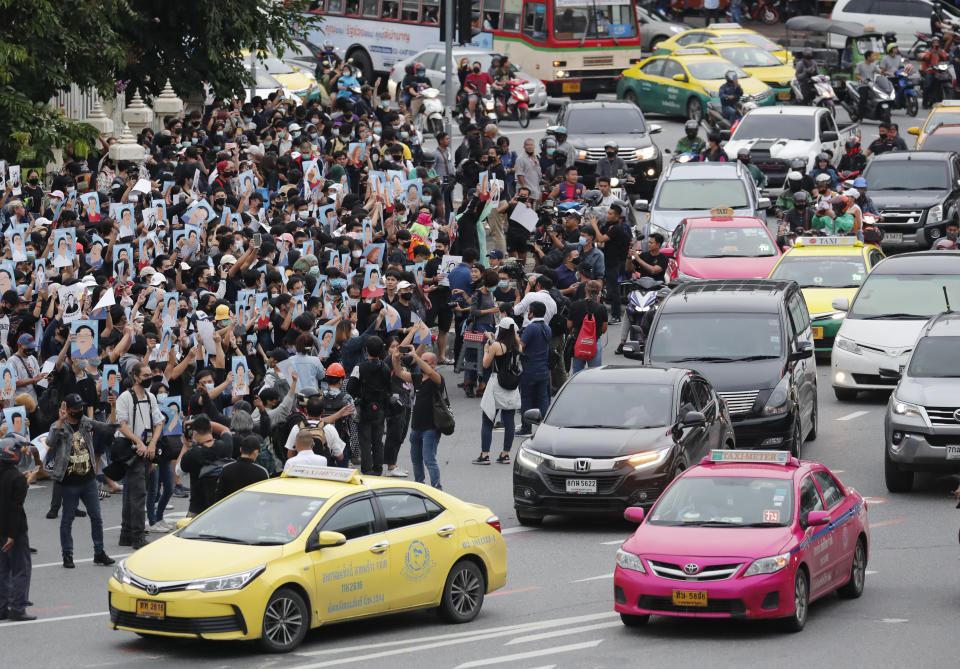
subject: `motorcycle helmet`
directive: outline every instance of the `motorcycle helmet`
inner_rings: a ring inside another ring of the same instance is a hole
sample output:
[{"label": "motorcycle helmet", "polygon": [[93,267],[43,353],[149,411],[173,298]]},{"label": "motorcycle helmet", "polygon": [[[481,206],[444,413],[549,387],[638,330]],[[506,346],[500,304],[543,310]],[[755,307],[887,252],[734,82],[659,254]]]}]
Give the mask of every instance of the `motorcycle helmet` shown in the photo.
[{"label": "motorcycle helmet", "polygon": [[583,196],[583,200],[586,205],[590,207],[595,207],[599,205],[603,197],[602,193],[598,190],[587,190]]},{"label": "motorcycle helmet", "polygon": [[789,165],[790,169],[796,171],[801,174],[799,178],[802,178],[802,175],[805,170],[806,166],[806,161],[801,158],[796,158],[791,161]]},{"label": "motorcycle helmet", "polygon": [[607,141],[604,145],[604,151],[609,150],[611,149],[617,152],[619,148],[617,143],[613,141]]},{"label": "motorcycle helmet", "polygon": [[820,184],[827,183],[831,181],[831,176],[825,173],[820,173],[815,177],[815,181],[818,187],[820,187]]},{"label": "motorcycle helmet", "polygon": [[567,137],[567,130],[565,126],[559,125],[554,127],[554,132],[556,136],[561,137]]},{"label": "motorcycle helmet", "polygon": [[953,240],[946,238],[941,238],[934,243],[932,247],[933,250],[953,250],[957,248],[957,243]]},{"label": "motorcycle helmet", "polygon": [[693,120],[687,120],[684,125],[684,130],[686,135],[689,139],[693,139],[697,136],[699,125],[697,121]]},{"label": "motorcycle helmet", "polygon": [[744,162],[750,162],[750,151],[747,147],[743,147],[738,150],[737,155],[737,159]]},{"label": "motorcycle helmet", "polygon": [[18,464],[20,460],[20,449],[14,439],[10,438],[0,440],[0,463]]},{"label": "motorcycle helmet", "polygon": [[794,182],[799,182],[803,179],[803,175],[799,172],[792,169],[787,175],[787,180]]},{"label": "motorcycle helmet", "polygon": [[755,102],[749,101],[742,104],[742,115],[745,116],[749,112],[758,108],[758,106]]},{"label": "motorcycle helmet", "polygon": [[736,82],[737,78],[737,73],[732,70],[728,70],[725,74],[725,80],[730,83]]},{"label": "motorcycle helmet", "polygon": [[557,144],[556,139],[550,136],[546,136],[541,142],[541,147],[545,150],[548,148],[556,148]]},{"label": "motorcycle helmet", "polygon": [[324,51],[331,52],[335,50],[334,44],[329,40],[325,40],[322,45],[322,47]]},{"label": "motorcycle helmet", "polygon": [[414,65],[414,73],[418,76],[424,76],[426,70],[424,64],[421,62],[416,62]]},{"label": "motorcycle helmet", "polygon": [[831,199],[831,204],[837,209],[842,212],[848,207],[850,203],[848,198],[843,195],[837,195]]},{"label": "motorcycle helmet", "polygon": [[860,142],[859,138],[855,137],[849,137],[845,143],[845,147],[848,152],[855,152],[860,149]]},{"label": "motorcycle helmet", "polygon": [[888,43],[885,50],[888,55],[893,49],[898,48],[898,44],[894,41],[889,43]]},{"label": "motorcycle helmet", "polygon": [[664,299],[669,296],[672,292],[670,288],[666,287],[662,287],[657,291],[656,296],[660,300]]},{"label": "motorcycle helmet", "polygon": [[817,155],[816,160],[817,163],[822,162],[828,162],[829,164],[829,156],[824,152],[822,152]]},{"label": "motorcycle helmet", "polygon": [[552,155],[555,162],[559,164],[566,162],[567,155],[565,151],[561,150],[555,150]]},{"label": "motorcycle helmet", "polygon": [[802,54],[802,58],[805,59],[812,59],[813,57],[813,50],[808,47],[803,49]]},{"label": "motorcycle helmet", "polygon": [[793,199],[795,204],[806,203],[808,199],[808,194],[804,191],[799,191],[794,194]]}]

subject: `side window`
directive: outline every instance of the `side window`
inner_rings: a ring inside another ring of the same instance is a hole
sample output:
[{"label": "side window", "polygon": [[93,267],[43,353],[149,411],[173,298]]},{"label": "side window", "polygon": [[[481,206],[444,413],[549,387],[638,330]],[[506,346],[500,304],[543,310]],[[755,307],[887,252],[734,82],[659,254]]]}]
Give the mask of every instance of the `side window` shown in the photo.
[{"label": "side window", "polygon": [[824,471],[815,471],[813,475],[822,493],[826,508],[828,509],[832,508],[843,500],[845,496],[843,490],[831,475]]},{"label": "side window", "polygon": [[676,41],[678,45],[683,46],[699,43],[705,40],[706,36],[703,32],[695,32],[679,37]]},{"label": "side window", "polygon": [[505,0],[504,4],[502,25],[501,27],[502,31],[519,32],[522,12],[522,0]]},{"label": "side window", "polygon": [[390,494],[378,496],[378,500],[389,530],[425,522],[430,518],[425,506],[423,498],[417,495],[409,494]]},{"label": "side window", "polygon": [[672,246],[675,250],[679,250],[683,237],[685,225],[678,225],[675,229],[672,235],[670,242]]},{"label": "side window", "polygon": [[373,534],[375,530],[376,522],[371,500],[367,498],[346,504],[333,513],[322,525],[322,530],[342,533],[349,540]]},{"label": "side window", "polygon": [[693,389],[692,382],[684,381],[681,388],[679,404],[681,417],[687,411],[694,410],[698,410],[698,407]]},{"label": "side window", "polygon": [[415,22],[419,22],[420,16],[420,4],[419,0],[402,0],[401,9],[401,20]]},{"label": "side window", "polygon": [[821,137],[825,131],[836,131],[836,126],[832,116],[830,113],[822,113],[819,121]]},{"label": "side window", "polygon": [[651,76],[661,76],[665,60],[666,59],[657,59],[647,64],[642,68],[642,72],[646,75]]},{"label": "side window", "polygon": [[713,401],[713,396],[708,386],[702,381],[697,380],[691,382],[695,398],[695,402],[698,410],[702,411],[708,419],[712,419],[716,412],[716,405]]},{"label": "side window", "polygon": [[545,4],[539,3],[526,3],[524,11],[523,34],[535,41],[545,41],[546,37]]},{"label": "side window", "polygon": [[871,251],[869,255],[869,262],[871,268],[881,261],[884,257],[882,253],[878,251]]},{"label": "side window", "polygon": [[874,0],[851,0],[846,6],[841,9],[842,12],[860,13],[874,13]]},{"label": "side window", "polygon": [[801,485],[800,496],[800,511],[801,515],[814,511],[818,511],[824,509],[820,495],[816,488],[812,478],[808,475],[804,479]]},{"label": "side window", "polygon": [[809,316],[805,306],[801,298],[795,294],[790,298],[789,307],[791,317],[796,333],[801,333],[806,330],[809,325]]},{"label": "side window", "polygon": [[672,79],[675,74],[684,74],[684,71],[682,67],[677,61],[670,59],[665,59],[664,69],[661,76],[668,79]]},{"label": "side window", "polygon": [[[371,17],[378,17],[379,0],[362,0],[362,12],[364,16]],[[388,9],[387,5],[396,5],[396,3],[385,2],[384,12],[386,13]]]},{"label": "side window", "polygon": [[436,517],[445,511],[444,507],[430,499],[426,498],[423,499],[429,518],[432,519]]},{"label": "side window", "polygon": [[438,65],[442,64],[442,56],[440,56],[439,52],[424,52],[420,54],[419,61],[422,62],[426,70],[437,70],[439,69]]},{"label": "side window", "polygon": [[501,7],[501,0],[483,0],[482,6],[483,18],[482,25],[483,29],[491,30],[495,30],[499,28]]}]

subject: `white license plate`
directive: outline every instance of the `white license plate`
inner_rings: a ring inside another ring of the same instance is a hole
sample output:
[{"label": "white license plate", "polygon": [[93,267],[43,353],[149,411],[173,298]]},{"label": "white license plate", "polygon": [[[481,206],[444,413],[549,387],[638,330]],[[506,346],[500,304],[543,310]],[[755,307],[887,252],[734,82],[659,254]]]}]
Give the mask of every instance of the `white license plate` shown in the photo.
[{"label": "white license plate", "polygon": [[566,479],[566,492],[576,494],[597,494],[597,481],[589,479]]},{"label": "white license plate", "polygon": [[883,241],[894,243],[902,243],[903,239],[903,233],[895,233],[885,232],[884,234]]},{"label": "white license plate", "polygon": [[946,459],[951,460],[960,460],[960,445],[946,445]]}]

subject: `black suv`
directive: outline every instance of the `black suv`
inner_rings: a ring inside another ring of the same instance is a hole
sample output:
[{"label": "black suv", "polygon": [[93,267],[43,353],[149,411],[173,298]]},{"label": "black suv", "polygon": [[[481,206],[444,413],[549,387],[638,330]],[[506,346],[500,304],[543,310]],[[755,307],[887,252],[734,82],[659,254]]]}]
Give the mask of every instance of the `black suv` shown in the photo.
[{"label": "black suv", "polygon": [[679,471],[699,462],[712,449],[733,448],[735,443],[730,417],[708,381],[699,374],[688,369],[606,366],[579,372],[562,387],[541,424],[538,409],[528,410],[524,416],[529,422],[540,423],[534,436],[522,444],[516,455],[513,474],[514,501],[519,522],[525,525],[539,524],[545,514],[594,513],[618,516],[629,506],[650,506]]},{"label": "black suv", "polygon": [[758,279],[694,281],[680,285],[658,308],[644,351],[644,364],[660,366],[674,365],[692,367],[708,378],[725,402],[732,417],[738,448],[756,447],[789,450],[799,457],[803,439],[815,439],[817,431],[817,380],[810,318],[797,282]]},{"label": "black suv", "polygon": [[648,124],[639,108],[633,103],[625,101],[582,101],[564,103],[557,117],[557,124],[566,127],[569,141],[577,152],[575,164],[581,181],[589,187],[594,187],[597,162],[606,160],[605,143],[612,141],[618,145],[618,156],[625,161],[630,176],[634,176],[634,183],[620,183],[630,193],[651,194],[659,178],[662,168],[662,154],[649,136],[661,132],[661,126],[654,124]]},{"label": "black suv", "polygon": [[960,196],[960,157],[957,153],[940,151],[921,151],[916,152],[889,152],[873,157],[863,173],[869,188],[869,193],[882,217],[878,224],[884,234],[882,242],[883,247],[908,247],[927,249],[945,234],[946,223],[960,220],[956,203]]}]

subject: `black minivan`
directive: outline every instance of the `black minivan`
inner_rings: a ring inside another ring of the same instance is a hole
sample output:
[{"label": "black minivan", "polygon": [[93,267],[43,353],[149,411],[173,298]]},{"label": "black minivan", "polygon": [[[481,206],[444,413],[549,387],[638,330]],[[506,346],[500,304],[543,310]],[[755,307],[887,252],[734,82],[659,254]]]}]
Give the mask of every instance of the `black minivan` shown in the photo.
[{"label": "black minivan", "polygon": [[814,440],[818,431],[817,374],[810,318],[797,282],[761,279],[747,280],[696,280],[684,284],[672,292],[660,306],[653,322],[644,352],[644,364],[656,366],[681,366],[695,369],[706,377],[725,401],[735,429],[737,447],[788,450],[799,458],[804,439]]}]

